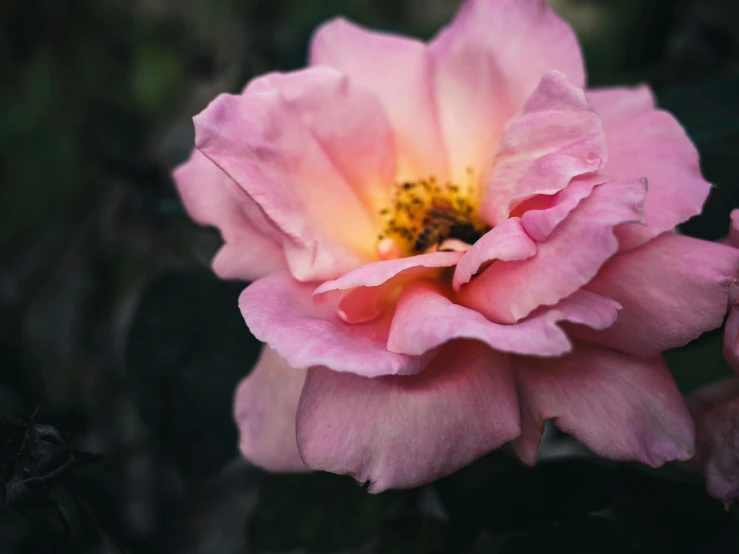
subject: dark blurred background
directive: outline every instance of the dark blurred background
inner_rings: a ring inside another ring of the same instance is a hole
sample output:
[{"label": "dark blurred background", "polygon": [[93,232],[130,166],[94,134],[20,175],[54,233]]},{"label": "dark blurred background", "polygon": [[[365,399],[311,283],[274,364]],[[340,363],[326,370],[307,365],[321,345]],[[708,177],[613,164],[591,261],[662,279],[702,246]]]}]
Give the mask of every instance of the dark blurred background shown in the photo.
[{"label": "dark blurred background", "polygon": [[[260,348],[243,323],[235,303],[243,284],[219,282],[206,267],[220,240],[216,232],[194,226],[182,210],[169,171],[189,154],[193,133],[190,119],[219,92],[239,90],[254,74],[303,66],[311,30],[323,20],[341,13],[365,25],[428,38],[454,14],[458,0],[3,0],[0,4],[0,414],[24,416],[0,424],[0,455],[8,455],[30,424],[49,424],[62,436],[35,434],[47,447],[105,454],[102,460],[71,467],[26,498],[0,510],[0,553],[228,554],[289,552],[390,554],[429,553],[720,553],[738,551],[739,516],[705,495],[701,482],[673,467],[656,471],[598,461],[568,438],[552,433],[537,469],[525,469],[504,452],[494,453],[459,473],[424,489],[369,495],[348,478],[330,475],[268,476],[238,459],[230,406],[235,385],[249,370]],[[735,0],[550,0],[555,9],[574,26],[584,47],[592,86],[650,82],[663,106],[677,114],[700,149],[705,176],[716,185],[702,215],[684,226],[684,233],[713,240],[726,233],[730,208],[739,205],[739,3]],[[717,330],[667,357],[684,392],[729,371],[721,356],[721,334]]]}]

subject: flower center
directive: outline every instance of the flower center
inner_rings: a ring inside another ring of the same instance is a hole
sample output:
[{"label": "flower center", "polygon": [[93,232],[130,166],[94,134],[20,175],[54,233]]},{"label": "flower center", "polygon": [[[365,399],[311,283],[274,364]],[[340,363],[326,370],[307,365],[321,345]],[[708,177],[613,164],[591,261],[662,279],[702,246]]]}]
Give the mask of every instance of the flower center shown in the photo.
[{"label": "flower center", "polygon": [[[390,207],[379,211],[385,222],[384,230],[378,237],[378,250],[381,256],[396,257],[400,255],[412,255],[442,250],[460,250],[475,242],[490,229],[476,217],[476,208],[472,200],[473,190],[471,186],[464,188],[452,183],[441,184],[433,177],[410,182],[396,183]],[[470,183],[473,177],[470,171]]]}]

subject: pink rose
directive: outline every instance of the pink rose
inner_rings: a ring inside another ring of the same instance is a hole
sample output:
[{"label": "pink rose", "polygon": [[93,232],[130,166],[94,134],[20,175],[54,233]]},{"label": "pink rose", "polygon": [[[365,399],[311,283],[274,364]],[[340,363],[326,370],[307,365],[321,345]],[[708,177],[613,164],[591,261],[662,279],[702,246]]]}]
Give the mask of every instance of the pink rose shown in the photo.
[{"label": "pink rose", "polygon": [[251,332],[268,345],[254,371],[239,387],[235,410],[245,457],[276,472],[316,469],[351,475],[374,491],[420,485],[452,472],[509,441],[523,461],[533,464],[545,420],[549,419],[603,457],[638,461],[654,466],[693,455],[693,422],[660,354],[722,324],[731,276],[737,273],[739,256],[734,249],[677,235],[674,226],[699,213],[711,186],[700,177],[697,152],[674,117],[657,109],[648,87],[585,91],[583,61],[574,33],[540,0],[468,0],[452,23],[428,44],[410,38],[365,30],[340,18],[324,24],[313,36],[308,69],[256,78],[239,95],[221,94],[195,120],[196,150],[174,174],[184,203],[196,222],[220,227],[225,243],[212,264],[220,277],[254,280],[238,301]]},{"label": "pink rose", "polygon": [[[705,474],[707,489],[712,496],[725,502],[739,501],[739,378],[732,377],[702,387],[689,396],[688,405],[696,423],[697,445],[697,467]],[[729,314],[724,330],[724,357],[735,372],[739,373],[739,300],[736,293],[736,285],[732,285],[732,295]],[[730,245],[739,248],[739,210],[734,210],[731,215],[732,223],[727,241]]]}]

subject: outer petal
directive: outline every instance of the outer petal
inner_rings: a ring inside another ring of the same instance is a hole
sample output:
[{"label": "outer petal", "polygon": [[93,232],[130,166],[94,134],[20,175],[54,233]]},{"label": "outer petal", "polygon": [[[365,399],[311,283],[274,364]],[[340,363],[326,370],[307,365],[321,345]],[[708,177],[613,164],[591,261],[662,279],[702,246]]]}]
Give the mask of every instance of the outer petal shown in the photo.
[{"label": "outer petal", "polygon": [[[512,323],[524,317],[537,307],[551,305],[575,292],[592,279],[601,267],[618,249],[618,243],[614,235],[614,227],[622,223],[640,220],[640,208],[645,192],[645,184],[639,181],[626,182],[610,182],[597,187],[593,193],[577,207],[563,223],[557,227],[546,242],[540,244],[537,254],[528,260],[508,262],[497,262],[461,290],[460,297],[461,303],[479,311],[492,320],[504,323]],[[606,292],[595,291],[605,296],[620,300]]]},{"label": "outer petal", "polygon": [[[305,123],[316,123],[312,117],[323,112],[324,106],[315,100],[316,94],[323,94],[325,103],[336,103],[338,113],[351,108],[358,110],[357,120],[382,118],[382,113],[363,101],[365,96],[346,84],[345,78],[329,68],[313,68],[277,77],[268,77],[250,87],[241,96],[221,95],[195,118],[196,144],[200,151],[236,181],[262,209],[267,217],[289,238],[284,245],[289,266],[295,277],[304,280],[334,277],[373,258],[376,229],[373,211],[367,207],[339,170],[340,164],[328,154],[338,156],[335,136],[323,121],[316,132]],[[347,144],[362,137],[346,135],[342,138]],[[347,128],[355,132],[358,126],[353,124]],[[381,140],[376,147],[384,148]]]},{"label": "outer petal", "polygon": [[518,409],[507,357],[478,343],[456,342],[445,347],[425,372],[415,376],[367,379],[353,375],[336,373],[324,368],[311,368],[299,405],[297,419],[298,446],[303,459],[310,467],[353,476],[358,482],[368,482],[371,492],[418,486],[458,470],[489,451],[516,437],[519,432]]},{"label": "outer petal", "polygon": [[510,261],[527,259],[535,255],[537,250],[536,244],[526,232],[517,218],[509,218],[488,232],[471,247],[460,260],[456,267],[453,277],[453,287],[457,291],[475,275],[484,264],[495,260]]},{"label": "outer petal", "polygon": [[385,206],[391,193],[396,171],[392,131],[382,107],[369,89],[351,81],[341,73],[327,69],[303,71],[298,79],[295,74],[274,73],[252,81],[246,89],[247,93],[269,93],[274,90],[279,90],[287,106],[298,115],[306,128],[310,130],[315,139],[362,201],[373,211],[372,216]]},{"label": "outer petal", "polygon": [[583,90],[570,84],[563,73],[551,71],[546,73],[519,115],[509,121],[495,157],[493,171],[484,191],[481,204],[481,215],[491,224],[496,225],[505,220],[513,209],[522,202],[539,194],[554,194],[565,188],[574,177],[598,171],[606,162],[606,140],[599,116],[591,109]]},{"label": "outer petal", "polygon": [[334,306],[316,306],[312,301],[313,285],[298,283],[288,273],[282,272],[268,276],[253,283],[242,294],[239,300],[239,306],[247,324],[254,335],[276,350],[291,367],[303,369],[313,366],[322,365],[339,372],[351,372],[370,377],[392,374],[410,374],[422,371],[433,353],[423,357],[402,355],[388,352],[386,346],[390,323],[389,318],[379,319],[369,323],[350,325],[341,320]]},{"label": "outer petal", "polygon": [[723,353],[726,360],[736,373],[739,373],[739,298],[735,298],[734,302],[726,322],[724,330],[724,336]]},{"label": "outer petal", "polygon": [[655,467],[672,460],[685,460],[693,455],[694,433],[692,420],[667,367],[661,359],[640,359],[591,345],[577,345],[573,354],[557,359],[517,358],[513,363],[521,407],[522,435],[513,444],[515,450],[524,462],[534,464],[545,420],[552,419],[558,428],[572,435],[600,456],[619,461],[639,461]]},{"label": "outer petal", "polygon": [[258,207],[236,183],[202,154],[194,149],[189,159],[174,171],[173,176],[184,205],[191,217],[199,224],[215,226],[220,230],[225,242],[213,261],[214,270],[221,278],[251,280],[284,268],[285,261],[281,246],[282,234],[268,222]]},{"label": "outer petal", "polygon": [[584,68],[577,40],[571,29],[553,13],[544,0],[467,0],[454,21],[432,41],[429,48],[434,64],[434,83],[441,126],[450,160],[451,178],[457,182],[465,182],[467,167],[473,168],[478,177],[485,178],[491,160],[489,155],[496,150],[504,123],[519,109],[534,90],[545,71],[553,69],[563,71],[572,83],[579,87],[584,87]]},{"label": "outer petal", "polygon": [[607,330],[596,332],[586,329],[571,330],[573,334],[593,342],[639,356],[652,356],[668,349],[684,345],[704,332],[721,326],[725,312],[732,276],[739,274],[739,251],[730,247],[670,233],[659,237],[638,249],[619,255],[609,262],[592,282],[587,285],[587,289],[615,300],[623,306],[617,322]]},{"label": "outer petal", "polygon": [[627,226],[618,231],[623,248],[632,248],[700,213],[711,186],[703,178],[700,171],[698,153],[681,126],[671,114],[655,109],[652,95],[645,86],[634,89],[615,89],[589,92],[589,97],[595,108],[602,116],[609,149],[609,160],[603,172],[615,179],[648,178],[650,190],[645,202],[644,211],[646,227]]},{"label": "outer petal", "polygon": [[434,175],[443,183],[447,177],[446,157],[437,119],[431,76],[431,63],[424,44],[419,41],[395,35],[369,31],[340,18],[327,22],[315,32],[310,49],[310,64],[335,67],[346,74],[353,80],[372,90],[383,106],[393,129],[398,160],[398,180],[410,180]]},{"label": "outer petal", "polygon": [[240,435],[240,448],[243,455],[254,464],[270,471],[283,472],[309,471],[298,454],[295,423],[298,403],[306,375],[306,371],[291,369],[273,349],[265,348],[257,364],[249,376],[244,379],[239,386],[235,399],[234,414]]},{"label": "outer petal", "polygon": [[388,350],[395,352],[419,355],[454,339],[477,339],[497,351],[540,356],[558,356],[570,351],[572,346],[565,332],[556,324],[560,321],[573,321],[602,328],[612,324],[616,320],[618,305],[608,299],[581,291],[557,305],[554,309],[513,325],[502,325],[491,322],[477,312],[451,302],[438,287],[426,282],[408,286],[401,295],[391,327],[388,342]]},{"label": "outer petal", "polygon": [[705,476],[708,493],[716,498],[725,502],[739,501],[739,379],[730,378],[703,387],[690,395],[688,402],[695,420],[698,446],[698,461]]},{"label": "outer petal", "polygon": [[729,244],[735,247],[739,248],[739,209],[735,209],[730,213],[731,220],[731,224],[729,232]]}]

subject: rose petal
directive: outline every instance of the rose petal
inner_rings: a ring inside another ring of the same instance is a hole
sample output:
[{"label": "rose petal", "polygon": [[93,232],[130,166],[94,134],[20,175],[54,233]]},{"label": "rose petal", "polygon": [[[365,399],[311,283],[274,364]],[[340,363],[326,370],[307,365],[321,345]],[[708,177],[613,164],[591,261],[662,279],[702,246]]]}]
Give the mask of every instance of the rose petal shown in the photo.
[{"label": "rose petal", "polygon": [[654,467],[669,461],[686,459],[693,455],[694,436],[692,420],[667,367],[661,359],[640,359],[591,345],[577,344],[573,353],[558,359],[517,358],[512,361],[521,406],[522,434],[513,444],[514,449],[525,463],[534,464],[546,419],[552,419],[558,428],[572,435],[601,457],[619,461],[638,461]]},{"label": "rose petal", "polygon": [[711,186],[705,181],[700,172],[698,152],[677,120],[670,113],[655,109],[653,97],[647,87],[639,87],[635,89],[620,89],[590,92],[589,97],[595,108],[601,115],[608,143],[609,159],[603,173],[617,179],[648,178],[650,190],[644,205],[645,226],[625,226],[617,233],[624,249],[636,247],[661,233],[672,229],[677,225],[700,213]]},{"label": "rose petal", "polygon": [[322,65],[336,68],[373,92],[384,108],[393,130],[398,158],[398,180],[412,180],[433,175],[442,183],[447,179],[446,157],[437,119],[431,76],[431,64],[425,45],[420,41],[392,34],[369,31],[341,18],[337,18],[326,23],[315,32],[310,48],[310,65]]},{"label": "rose petal", "polygon": [[603,184],[610,180],[599,174],[592,174],[574,178],[567,187],[552,197],[551,205],[540,209],[529,209],[521,217],[521,223],[527,234],[537,242],[543,242],[547,240],[556,227],[566,219],[582,200],[588,197],[596,186]]},{"label": "rose petal", "polygon": [[441,127],[449,156],[451,180],[461,184],[466,182],[468,168],[474,168],[477,179],[486,179],[491,160],[490,155],[496,150],[504,124],[519,109],[534,90],[545,72],[552,69],[563,71],[574,85],[584,87],[583,63],[576,37],[567,24],[560,20],[543,0],[471,0],[465,3],[452,23],[438,34],[428,46],[433,60],[434,82]]},{"label": "rose petal", "polygon": [[339,374],[324,368],[313,368],[309,372],[298,409],[297,428],[299,451],[306,464],[313,468],[351,475],[359,482],[367,483],[371,492],[419,486],[455,471],[517,436],[519,432],[518,409],[507,357],[479,343],[456,342],[445,347],[427,369],[419,375],[368,379],[348,374]]},{"label": "rose petal", "polygon": [[341,320],[335,306],[317,306],[311,301],[315,285],[299,283],[288,274],[284,272],[265,277],[253,283],[240,295],[239,306],[246,322],[253,334],[278,352],[291,367],[302,369],[318,365],[325,366],[337,372],[351,372],[370,377],[381,375],[418,373],[425,368],[433,352],[424,357],[402,355],[388,352],[386,346],[390,323],[389,318],[378,319],[370,323],[351,325]]},{"label": "rose petal", "polygon": [[509,121],[495,156],[492,174],[484,189],[480,209],[481,214],[492,226],[501,223],[518,204],[539,194],[554,194],[566,187],[571,180],[577,176],[594,172],[601,168],[606,160],[606,142],[600,118],[590,107],[583,90],[570,84],[564,74],[550,70],[543,76],[539,85],[527,102],[522,112]]},{"label": "rose petal", "polygon": [[554,308],[513,325],[504,325],[493,323],[477,312],[451,302],[436,283],[421,282],[407,287],[400,296],[392,323],[388,340],[388,350],[395,352],[414,355],[420,355],[454,339],[476,339],[501,352],[542,356],[558,356],[570,351],[571,345],[566,333],[556,324],[561,321],[570,321],[602,328],[612,324],[617,318],[618,304],[608,299],[582,291],[561,302]]},{"label": "rose petal", "polygon": [[695,420],[698,448],[698,461],[706,479],[706,487],[709,494],[721,501],[728,502],[739,500],[739,378],[729,378],[702,387],[689,396],[688,402]]},{"label": "rose petal", "polygon": [[725,314],[731,276],[739,274],[739,250],[718,244],[669,233],[659,237],[640,248],[615,256],[585,288],[615,300],[623,306],[617,322],[610,328],[597,332],[586,329],[571,330],[572,334],[590,341],[638,356],[653,356],[665,350],[686,344],[704,332],[719,327]]},{"label": "rose petal", "polygon": [[[262,209],[268,218],[289,238],[284,244],[288,265],[297,279],[306,280],[335,277],[375,257],[374,246],[377,229],[374,214],[346,181],[318,137],[326,138],[328,131],[320,127],[317,135],[305,124],[311,109],[318,109],[309,100],[322,93],[327,103],[358,110],[357,121],[383,117],[373,104],[363,104],[364,95],[344,83],[345,78],[330,68],[311,68],[278,77],[267,77],[240,96],[220,95],[195,119],[196,144],[200,151],[236,181]],[[344,141],[363,140],[360,136],[346,135]],[[301,113],[291,107],[300,104]],[[303,104],[295,97],[308,99]],[[272,86],[279,81],[281,88]],[[356,124],[350,130],[357,131]]]},{"label": "rose petal", "polygon": [[216,226],[220,230],[225,242],[213,261],[214,270],[219,277],[226,279],[238,279],[250,281],[287,267],[281,246],[282,234],[268,222],[258,207],[238,185],[199,151],[194,149],[187,161],[174,170],[173,177],[185,208],[194,221],[202,225]]},{"label": "rose petal", "polygon": [[[640,206],[646,190],[645,184],[640,181],[625,182],[611,182],[598,186],[588,198],[582,201],[564,222],[557,227],[546,242],[539,244],[537,254],[528,260],[507,262],[496,262],[460,291],[460,303],[479,311],[492,320],[503,323],[515,323],[538,307],[552,305],[576,291],[591,280],[602,266],[618,249],[618,243],[614,235],[614,227],[625,222],[638,221],[640,217]],[[619,298],[612,296],[606,292],[594,291],[620,302]]]},{"label": "rose petal", "polygon": [[239,429],[240,439],[240,449],[245,458],[256,465],[270,471],[281,472],[309,471],[299,456],[296,439],[296,416],[298,403],[306,376],[306,371],[292,369],[273,349],[265,348],[257,364],[248,377],[243,380],[237,390],[234,407],[234,416]]},{"label": "rose petal", "polygon": [[252,81],[246,89],[247,93],[268,93],[278,89],[288,109],[294,111],[357,194],[375,215],[384,207],[391,192],[395,177],[395,155],[391,128],[383,109],[371,91],[336,71],[318,68],[301,73],[301,78],[296,78],[296,74],[273,73]]},{"label": "rose petal", "polygon": [[730,213],[731,222],[728,239],[729,239],[729,245],[739,248],[739,209],[735,209]]},{"label": "rose petal", "polygon": [[456,267],[453,277],[453,288],[457,291],[472,278],[484,264],[496,260],[509,261],[526,259],[535,255],[537,249],[536,245],[523,228],[519,219],[515,218],[509,218],[488,232],[471,247],[460,260]]}]

